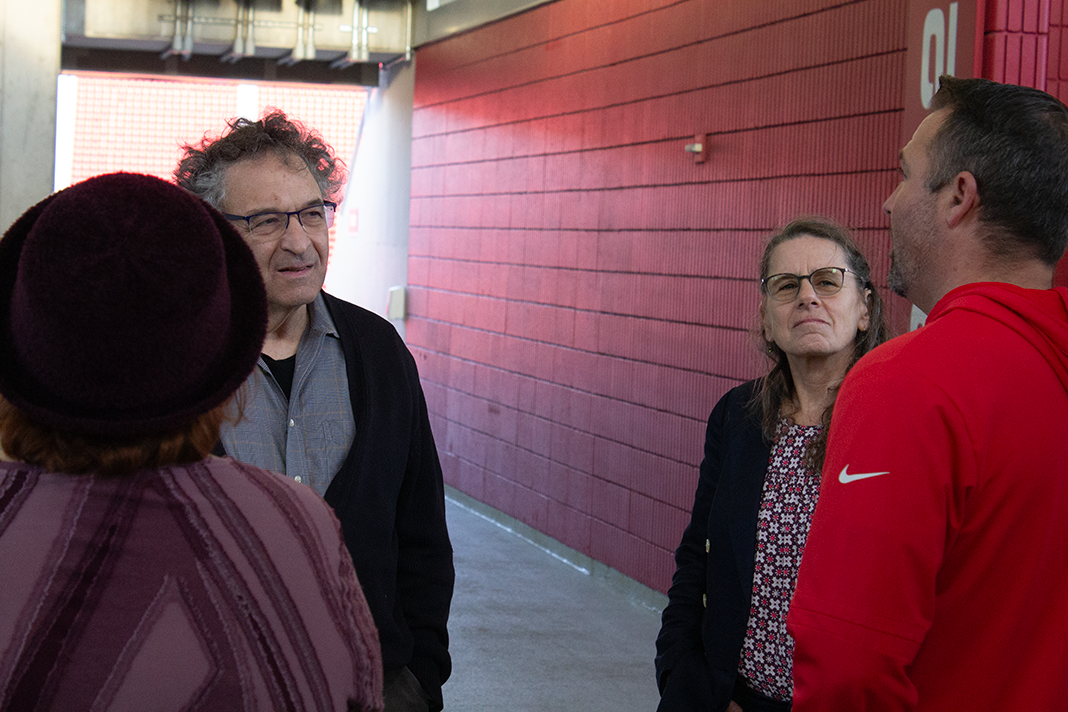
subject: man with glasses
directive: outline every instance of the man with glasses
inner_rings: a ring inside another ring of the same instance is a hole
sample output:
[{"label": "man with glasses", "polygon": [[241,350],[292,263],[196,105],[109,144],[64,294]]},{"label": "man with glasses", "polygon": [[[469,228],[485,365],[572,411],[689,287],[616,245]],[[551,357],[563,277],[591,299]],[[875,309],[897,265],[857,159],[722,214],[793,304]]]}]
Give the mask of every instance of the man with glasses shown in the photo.
[{"label": "man with glasses", "polygon": [[259,364],[248,380],[241,421],[222,426],[221,449],[238,460],[282,473],[317,490],[335,510],[379,632],[385,671],[386,712],[438,710],[442,708],[441,687],[451,670],[446,626],[454,582],[452,551],[446,527],[442,475],[415,363],[393,326],[379,316],[322,292],[329,250],[328,233],[345,178],[343,167],[320,137],[276,110],[259,121],[234,120],[225,135],[187,147],[175,174],[176,182],[219,209],[249,244],[256,258],[268,293],[267,334]]},{"label": "man with glasses", "polygon": [[978,79],[943,77],[929,114],[900,153],[901,180],[884,204],[892,240],[889,286],[928,314],[926,326],[892,340],[862,358],[842,383],[830,428],[820,494],[788,616],[788,630],[794,638],[794,712],[1062,710],[1068,708],[1068,326],[1068,289],[1052,287],[1055,268],[1068,243],[1068,108],[1045,92]]}]

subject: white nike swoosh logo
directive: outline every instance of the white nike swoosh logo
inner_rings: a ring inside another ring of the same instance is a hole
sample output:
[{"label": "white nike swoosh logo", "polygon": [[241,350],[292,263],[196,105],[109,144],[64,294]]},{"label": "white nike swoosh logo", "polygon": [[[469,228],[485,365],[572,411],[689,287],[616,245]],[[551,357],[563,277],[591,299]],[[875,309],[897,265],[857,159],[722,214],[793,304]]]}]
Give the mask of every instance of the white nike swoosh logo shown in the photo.
[{"label": "white nike swoosh logo", "polygon": [[848,463],[842,470],[839,475],[839,481],[844,484],[859,480],[865,479],[882,475],[889,474],[889,471],[881,472],[875,472],[851,474],[847,473],[848,467]]}]

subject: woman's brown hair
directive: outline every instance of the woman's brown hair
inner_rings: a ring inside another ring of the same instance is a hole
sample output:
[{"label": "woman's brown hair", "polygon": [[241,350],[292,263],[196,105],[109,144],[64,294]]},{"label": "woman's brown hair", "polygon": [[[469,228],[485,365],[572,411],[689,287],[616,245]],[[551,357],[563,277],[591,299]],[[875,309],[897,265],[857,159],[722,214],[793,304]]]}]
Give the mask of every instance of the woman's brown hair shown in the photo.
[{"label": "woman's brown hair", "polygon": [[48,471],[73,474],[96,473],[107,476],[126,475],[141,469],[186,464],[200,461],[210,454],[218,441],[220,426],[230,415],[231,401],[226,402],[197,417],[185,426],[163,433],[124,438],[80,435],[40,424],[0,397],[0,446],[5,454],[17,460],[42,467]]}]

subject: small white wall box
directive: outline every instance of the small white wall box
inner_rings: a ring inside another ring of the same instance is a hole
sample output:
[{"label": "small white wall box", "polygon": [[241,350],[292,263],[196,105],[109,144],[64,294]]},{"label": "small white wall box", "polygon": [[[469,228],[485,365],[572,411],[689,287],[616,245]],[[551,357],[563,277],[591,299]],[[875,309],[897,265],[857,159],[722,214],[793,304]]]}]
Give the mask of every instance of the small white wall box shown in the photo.
[{"label": "small white wall box", "polygon": [[406,298],[407,292],[405,286],[394,286],[389,289],[388,293],[387,314],[387,318],[391,320],[401,320],[405,319],[407,315],[406,304]]}]

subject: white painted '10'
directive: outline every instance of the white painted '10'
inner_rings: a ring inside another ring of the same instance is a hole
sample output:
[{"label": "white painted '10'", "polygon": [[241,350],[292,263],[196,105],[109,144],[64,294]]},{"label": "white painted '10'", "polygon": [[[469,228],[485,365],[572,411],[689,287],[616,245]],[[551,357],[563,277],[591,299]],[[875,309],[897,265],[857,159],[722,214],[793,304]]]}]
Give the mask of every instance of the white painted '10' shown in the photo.
[{"label": "white painted '10'", "polygon": [[[924,24],[922,68],[920,82],[921,101],[924,109],[929,109],[933,97],[938,87],[938,79],[942,74],[955,75],[958,17],[958,1],[949,4],[949,19],[947,24],[945,14],[941,8],[934,8],[927,13]],[[932,74],[932,43],[934,44],[933,53],[934,65]]]}]

